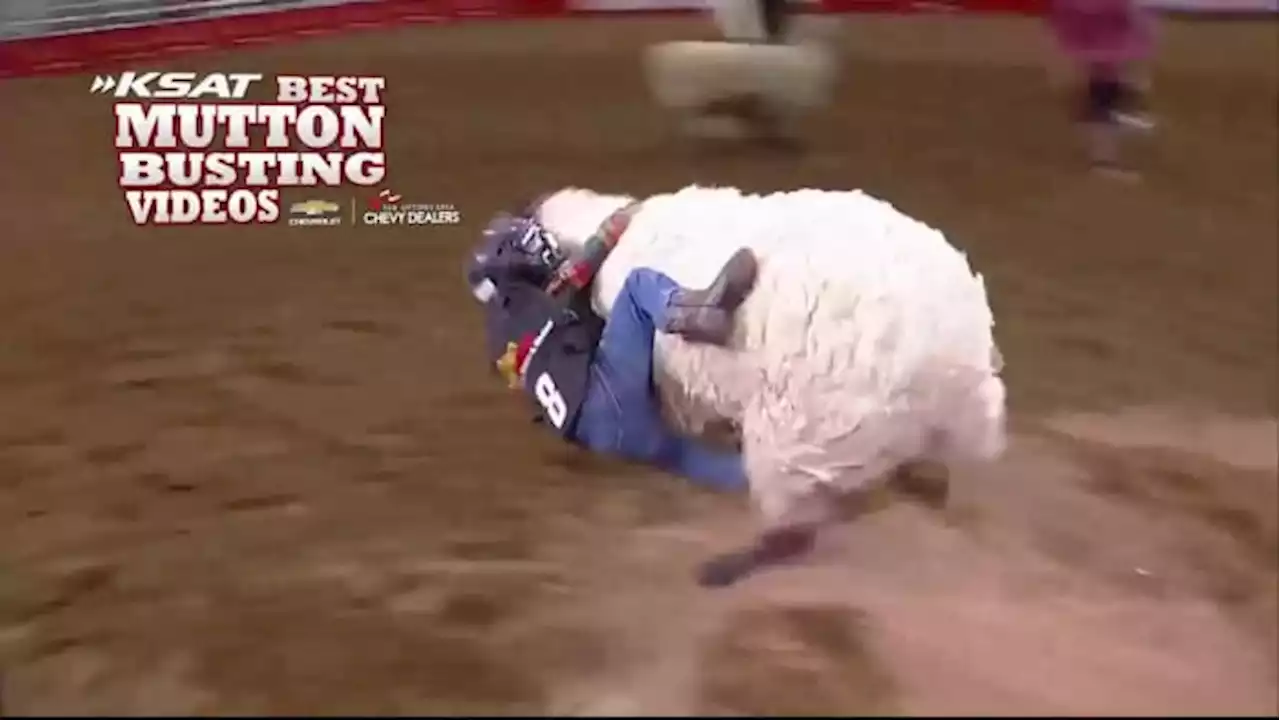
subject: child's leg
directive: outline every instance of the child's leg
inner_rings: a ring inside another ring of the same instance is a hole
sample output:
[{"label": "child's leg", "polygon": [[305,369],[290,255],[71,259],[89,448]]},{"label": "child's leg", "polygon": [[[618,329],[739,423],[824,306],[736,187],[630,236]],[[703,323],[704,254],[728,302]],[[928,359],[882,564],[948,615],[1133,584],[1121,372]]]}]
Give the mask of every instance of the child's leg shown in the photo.
[{"label": "child's leg", "polygon": [[1087,74],[1081,118],[1085,126],[1087,150],[1091,161],[1096,165],[1109,167],[1119,165],[1119,136],[1115,118],[1123,93],[1123,87],[1116,74],[1100,68],[1090,67]]},{"label": "child's leg", "polygon": [[584,415],[579,421],[579,440],[591,450],[614,453],[639,461],[653,464],[665,471],[683,476],[699,484],[723,490],[744,490],[747,482],[740,454],[716,450],[670,432],[663,421],[653,387],[653,355],[655,330],[669,329],[678,313],[690,313],[688,308],[672,307],[682,296],[691,294],[663,273],[641,267],[629,275],[609,317],[595,357],[590,411],[584,407]]},{"label": "child's leg", "polygon": [[1142,121],[1140,117],[1129,118],[1123,112],[1126,103],[1131,101],[1131,89],[1121,77],[1119,68],[1110,65],[1092,66],[1088,69],[1082,106],[1081,119],[1088,156],[1095,170],[1102,171],[1109,175],[1126,179],[1136,179],[1137,175],[1124,167],[1121,144],[1125,130],[1137,127]]},{"label": "child's leg", "polygon": [[1127,129],[1141,131],[1151,131],[1154,127],[1154,123],[1149,114],[1149,110],[1146,103],[1147,87],[1146,80],[1138,75],[1125,74],[1119,78],[1120,88],[1120,96],[1114,118],[1117,123]]}]

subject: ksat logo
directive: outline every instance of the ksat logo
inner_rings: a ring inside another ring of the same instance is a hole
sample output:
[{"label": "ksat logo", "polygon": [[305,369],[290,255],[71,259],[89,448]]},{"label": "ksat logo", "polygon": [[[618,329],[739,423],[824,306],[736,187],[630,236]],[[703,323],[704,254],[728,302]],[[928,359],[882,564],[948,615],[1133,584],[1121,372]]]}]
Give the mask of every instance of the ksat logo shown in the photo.
[{"label": "ksat logo", "polygon": [[361,216],[364,225],[449,225],[461,223],[461,215],[452,204],[414,204],[402,203],[402,196],[389,189],[383,189],[374,197],[368,200],[368,210]]}]

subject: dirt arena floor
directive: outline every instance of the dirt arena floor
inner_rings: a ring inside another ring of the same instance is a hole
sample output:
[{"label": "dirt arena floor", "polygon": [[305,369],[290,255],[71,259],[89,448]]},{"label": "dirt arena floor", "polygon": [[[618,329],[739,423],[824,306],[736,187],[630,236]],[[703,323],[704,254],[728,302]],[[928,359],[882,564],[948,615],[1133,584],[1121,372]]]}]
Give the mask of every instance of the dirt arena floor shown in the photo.
[{"label": "dirt arena floor", "polygon": [[[803,158],[695,154],[672,142],[641,87],[636,53],[651,41],[711,33],[695,20],[480,25],[405,29],[174,62],[172,68],[377,74],[389,77],[391,185],[408,200],[457,204],[465,223],[436,229],[278,228],[139,230],[131,225],[114,182],[110,108],[82,76],[0,84],[0,134],[6,139],[0,194],[0,670],[7,713],[555,713],[585,715],[640,713],[1275,713],[1277,709],[1276,26],[1167,22],[1153,79],[1160,130],[1139,149],[1146,182],[1122,184],[1083,173],[1064,113],[1060,73],[1035,22],[860,18],[849,21],[839,103],[807,129],[813,150]],[[460,278],[461,257],[490,213],[566,183],[645,194],[697,181],[759,189],[862,188],[945,230],[987,276],[1007,364],[1017,440],[998,467],[956,475],[948,498],[876,497],[869,513],[831,536],[807,566],[760,576],[724,592],[701,592],[691,581],[697,561],[740,540],[751,526],[745,499],[706,494],[660,474],[576,453],[540,432],[482,366],[476,314]]]}]

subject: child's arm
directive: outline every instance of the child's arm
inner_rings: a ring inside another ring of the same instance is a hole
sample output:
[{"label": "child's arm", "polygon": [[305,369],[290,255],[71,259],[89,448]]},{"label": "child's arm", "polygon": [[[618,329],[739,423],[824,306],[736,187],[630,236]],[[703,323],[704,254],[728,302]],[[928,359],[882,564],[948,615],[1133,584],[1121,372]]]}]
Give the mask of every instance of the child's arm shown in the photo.
[{"label": "child's arm", "polygon": [[548,294],[555,295],[567,285],[580,292],[589,286],[596,274],[627,228],[637,204],[633,204],[613,214],[585,243],[583,257],[575,262],[566,262],[561,266],[548,286]]}]

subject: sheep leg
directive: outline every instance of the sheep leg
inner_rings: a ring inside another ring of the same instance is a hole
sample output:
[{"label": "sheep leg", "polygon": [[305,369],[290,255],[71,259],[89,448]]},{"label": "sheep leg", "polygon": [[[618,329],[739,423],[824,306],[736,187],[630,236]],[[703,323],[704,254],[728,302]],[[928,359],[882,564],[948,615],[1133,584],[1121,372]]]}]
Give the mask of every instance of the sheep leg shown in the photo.
[{"label": "sheep leg", "polygon": [[[808,506],[800,517],[792,516],[790,520],[766,530],[749,547],[720,554],[707,561],[699,568],[698,579],[700,585],[710,588],[732,585],[759,571],[769,567],[790,564],[802,559],[813,549],[818,532],[825,525],[839,521],[842,509],[860,494],[855,492],[847,496],[836,496],[822,490],[822,486],[817,486],[803,504]],[[949,492],[949,468],[944,462],[932,459],[921,459],[903,463],[887,476],[890,488],[910,496],[931,507],[945,507]]]},{"label": "sheep leg", "polygon": [[946,507],[950,494],[950,469],[947,464],[941,461],[930,458],[916,460],[904,463],[897,468],[891,475],[888,482],[890,489],[915,500],[933,509],[940,509]]},{"label": "sheep leg", "polygon": [[753,491],[763,515],[765,528],[747,547],[717,555],[701,565],[698,574],[699,584],[705,587],[724,587],[738,582],[763,569],[795,563],[806,557],[815,545],[817,535],[822,526],[839,521],[837,498],[830,487],[787,465],[769,450],[771,444],[755,441],[749,432],[744,440],[746,461]]},{"label": "sheep leg", "polygon": [[747,548],[718,555],[707,561],[699,568],[698,581],[704,587],[727,587],[767,567],[786,564],[799,560],[810,552],[815,544],[818,528],[817,524],[797,524],[777,528],[764,532],[753,545]]}]

